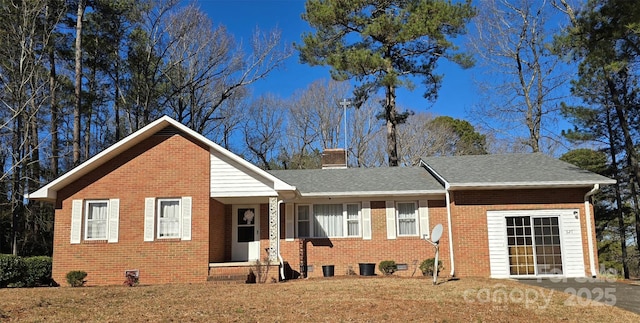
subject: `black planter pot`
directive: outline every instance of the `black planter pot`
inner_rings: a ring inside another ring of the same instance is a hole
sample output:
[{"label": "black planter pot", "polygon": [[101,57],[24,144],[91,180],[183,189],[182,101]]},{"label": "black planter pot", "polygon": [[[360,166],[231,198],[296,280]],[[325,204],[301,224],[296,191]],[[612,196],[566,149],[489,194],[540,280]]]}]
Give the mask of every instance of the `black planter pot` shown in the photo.
[{"label": "black planter pot", "polygon": [[359,263],[359,267],[360,275],[363,276],[374,276],[375,274],[375,263]]},{"label": "black planter pot", "polygon": [[323,272],[323,276],[326,277],[333,277],[334,275],[334,265],[323,265],[322,268]]}]

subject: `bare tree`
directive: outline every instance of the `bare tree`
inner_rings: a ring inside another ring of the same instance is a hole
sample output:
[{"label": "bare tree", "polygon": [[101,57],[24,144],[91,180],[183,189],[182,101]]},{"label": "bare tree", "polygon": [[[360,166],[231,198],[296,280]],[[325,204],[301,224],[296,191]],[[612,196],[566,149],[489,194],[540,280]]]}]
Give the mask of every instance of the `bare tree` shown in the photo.
[{"label": "bare tree", "polygon": [[134,86],[130,89],[128,107],[133,130],[149,122],[158,114],[166,113],[200,133],[208,133],[218,126],[222,117],[217,111],[229,98],[235,98],[232,102],[238,102],[239,97],[247,92],[242,89],[265,77],[293,53],[289,47],[281,44],[281,31],[275,30],[264,33],[257,29],[249,43],[249,54],[245,53],[242,43],[237,44],[224,26],[214,27],[210,19],[195,6],[177,7],[177,1],[162,1],[152,10],[143,15],[143,22],[138,31],[130,65],[135,65],[138,70],[134,72]]},{"label": "bare tree", "polygon": [[80,135],[82,102],[81,98],[82,90],[82,25],[84,13],[86,6],[86,0],[79,0],[77,4],[76,27],[75,52],[75,101],[73,113],[73,163],[77,165],[80,161],[80,142],[81,140]]},{"label": "bare tree", "polygon": [[387,146],[385,129],[381,120],[376,117],[376,111],[379,111],[379,107],[376,103],[379,98],[371,98],[365,102],[357,109],[352,110],[351,115],[352,119],[348,120],[349,136],[349,140],[348,155],[350,160],[349,164],[358,167],[371,167],[387,165],[388,163],[386,148]]},{"label": "bare tree", "polygon": [[243,136],[247,151],[250,159],[264,169],[271,169],[270,164],[278,150],[279,146],[279,141],[282,135],[283,113],[283,104],[281,100],[270,94],[266,94],[259,97],[251,103],[248,110],[245,114],[245,120],[243,124]]},{"label": "bare tree", "polygon": [[248,98],[249,97],[247,88],[242,88],[237,91],[219,106],[216,113],[217,119],[212,117],[213,125],[211,130],[203,133],[222,145],[226,149],[233,151],[240,152],[239,148],[232,146],[232,139],[233,135],[237,130],[242,128],[242,123],[244,115],[243,111],[247,111],[249,105]]},{"label": "bare tree", "polygon": [[[550,38],[549,21],[553,14],[559,13],[546,1],[524,0],[481,0],[478,7],[478,16],[474,19],[477,32],[470,42],[470,46],[483,65],[487,67],[490,75],[479,82],[480,92],[486,94],[482,104],[474,108],[472,112],[487,127],[527,147],[534,152],[551,149],[554,143],[560,141],[554,128],[559,114],[559,102],[567,95],[561,91],[569,79],[562,69],[561,60],[550,52]],[[543,142],[549,146],[542,147]]]},{"label": "bare tree", "polygon": [[0,184],[7,189],[0,202],[10,206],[3,205],[2,210],[10,210],[12,254],[18,254],[18,243],[25,238],[19,236],[19,227],[24,227],[28,213],[23,201],[23,194],[39,185],[41,173],[39,165],[39,152],[41,141],[38,121],[48,101],[48,73],[42,68],[44,57],[41,50],[49,41],[51,29],[41,29],[47,10],[47,0],[39,1],[16,1],[4,6],[0,16],[0,141],[6,149],[0,156],[9,162],[2,161],[3,173],[0,177]]},{"label": "bare tree", "polygon": [[285,149],[288,156],[296,156],[300,158],[306,155],[312,149],[324,150],[328,148],[335,148],[343,146],[344,142],[339,140],[344,137],[343,120],[343,109],[338,103],[347,97],[351,86],[346,82],[339,82],[331,80],[317,80],[304,89],[294,93],[288,104],[287,145]]}]

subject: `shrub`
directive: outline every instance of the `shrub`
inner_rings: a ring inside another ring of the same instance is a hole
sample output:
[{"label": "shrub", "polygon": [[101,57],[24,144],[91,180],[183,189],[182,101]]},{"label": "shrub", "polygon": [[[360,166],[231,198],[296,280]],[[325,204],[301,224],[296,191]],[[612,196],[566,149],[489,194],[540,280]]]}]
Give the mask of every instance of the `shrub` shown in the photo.
[{"label": "shrub", "polygon": [[82,287],[86,281],[84,280],[88,274],[84,271],[71,271],[67,273],[66,277],[67,281],[71,287]]},{"label": "shrub", "polygon": [[43,256],[35,256],[33,257],[24,258],[24,263],[26,268],[23,279],[25,286],[30,287],[46,285],[50,285],[52,282],[51,273],[52,275],[52,261],[51,257]]},{"label": "shrub", "polygon": [[0,288],[5,287],[20,287],[24,285],[22,281],[23,274],[25,270],[24,260],[20,257],[12,255],[0,255]]},{"label": "shrub", "polygon": [[[424,276],[433,276],[434,263],[435,259],[434,258],[430,258],[425,260],[421,263],[419,267],[422,272]],[[439,259],[438,264],[438,272],[442,271],[444,268],[441,261]]]},{"label": "shrub", "polygon": [[394,273],[397,269],[397,264],[392,260],[384,260],[386,261],[381,261],[379,265],[379,270],[385,275],[390,275]]}]

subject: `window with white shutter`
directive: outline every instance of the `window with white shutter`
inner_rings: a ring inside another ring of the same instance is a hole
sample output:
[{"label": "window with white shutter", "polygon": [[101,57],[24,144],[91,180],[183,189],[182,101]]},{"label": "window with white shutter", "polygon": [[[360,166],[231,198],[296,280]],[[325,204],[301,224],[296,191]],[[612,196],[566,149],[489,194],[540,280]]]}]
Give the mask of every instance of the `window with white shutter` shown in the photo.
[{"label": "window with white shutter", "polygon": [[191,240],[192,214],[192,197],[170,198],[154,198],[150,197],[145,199],[144,224],[144,241],[153,241],[156,239],[172,239]]},{"label": "window with white shutter", "polygon": [[81,243],[82,240],[87,241],[96,241],[105,240],[110,243],[118,242],[119,226],[119,199],[102,199],[98,200],[72,200],[71,218],[70,243],[75,244]]},{"label": "window with white shutter", "polygon": [[181,199],[158,199],[157,220],[157,238],[179,238],[181,235]]},{"label": "window with white shutter", "polygon": [[417,206],[415,202],[398,202],[396,208],[397,206],[397,230],[398,236],[418,236],[418,221]]},{"label": "window with white shutter", "polygon": [[107,240],[107,238],[109,200],[87,200],[85,203],[85,215],[84,219],[85,223],[84,228],[84,236],[85,240]]}]

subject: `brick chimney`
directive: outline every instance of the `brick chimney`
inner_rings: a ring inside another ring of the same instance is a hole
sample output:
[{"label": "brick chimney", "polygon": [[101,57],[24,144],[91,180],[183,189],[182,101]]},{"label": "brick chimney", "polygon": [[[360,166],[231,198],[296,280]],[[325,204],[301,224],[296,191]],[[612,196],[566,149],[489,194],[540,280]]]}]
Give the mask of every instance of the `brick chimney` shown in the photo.
[{"label": "brick chimney", "polygon": [[345,149],[341,148],[333,148],[331,149],[325,149],[322,155],[322,169],[334,169],[343,168],[341,169],[347,168],[346,157]]}]

